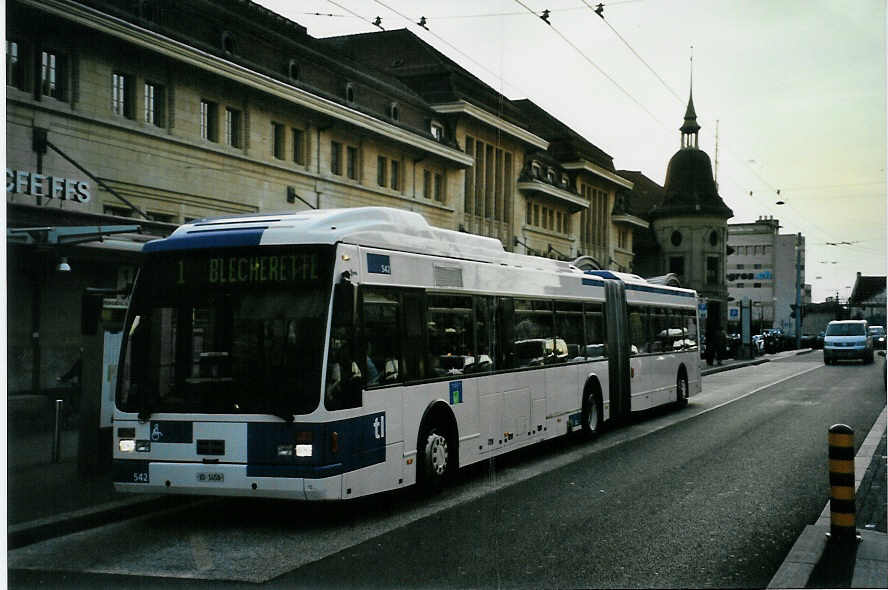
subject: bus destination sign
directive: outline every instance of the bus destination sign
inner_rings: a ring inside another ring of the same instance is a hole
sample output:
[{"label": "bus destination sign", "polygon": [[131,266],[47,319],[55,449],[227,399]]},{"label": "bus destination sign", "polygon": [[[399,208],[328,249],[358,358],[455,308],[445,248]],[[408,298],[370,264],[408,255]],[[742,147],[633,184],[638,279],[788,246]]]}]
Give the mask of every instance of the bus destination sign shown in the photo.
[{"label": "bus destination sign", "polygon": [[241,286],[303,282],[315,282],[319,280],[321,272],[321,264],[318,252],[294,252],[293,251],[258,255],[241,255],[176,258],[175,269],[166,267],[175,272],[175,284],[181,286],[197,286],[201,285],[220,286],[226,285]]}]

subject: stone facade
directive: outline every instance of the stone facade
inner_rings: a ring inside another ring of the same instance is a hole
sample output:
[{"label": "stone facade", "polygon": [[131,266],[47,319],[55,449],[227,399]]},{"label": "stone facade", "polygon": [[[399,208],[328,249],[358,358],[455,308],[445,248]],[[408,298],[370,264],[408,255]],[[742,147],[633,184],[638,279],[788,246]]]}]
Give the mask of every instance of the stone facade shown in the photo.
[{"label": "stone facade", "polygon": [[[329,41],[312,38],[303,27],[248,1],[11,0],[7,4],[7,186],[7,210],[9,227],[141,225],[143,233],[77,245],[53,243],[45,248],[16,243],[10,246],[9,392],[40,391],[76,354],[80,313],[61,316],[57,307],[78,311],[84,287],[126,288],[138,263],[138,248],[145,240],[168,233],[178,224],[207,216],[372,205],[396,207],[422,213],[433,225],[500,238],[507,249],[569,259],[588,254],[603,268],[632,269],[632,238],[621,233],[637,220],[613,218],[616,191],[633,186],[614,172],[612,158],[550,117],[543,123],[404,30]],[[71,275],[55,271],[63,257],[71,264]],[[531,155],[547,165],[536,177]],[[374,50],[354,51],[357,40]],[[414,65],[412,57],[434,61]],[[81,183],[89,198],[76,194]]]}]

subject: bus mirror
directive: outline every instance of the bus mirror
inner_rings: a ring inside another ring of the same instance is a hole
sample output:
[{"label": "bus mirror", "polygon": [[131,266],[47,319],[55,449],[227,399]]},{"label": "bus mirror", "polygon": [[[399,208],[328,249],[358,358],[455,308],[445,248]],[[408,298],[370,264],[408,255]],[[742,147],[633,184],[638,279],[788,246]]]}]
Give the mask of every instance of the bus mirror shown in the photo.
[{"label": "bus mirror", "polygon": [[336,325],[347,326],[353,325],[354,321],[355,287],[347,278],[343,278],[340,282],[336,284],[334,289],[333,312],[333,321]]}]

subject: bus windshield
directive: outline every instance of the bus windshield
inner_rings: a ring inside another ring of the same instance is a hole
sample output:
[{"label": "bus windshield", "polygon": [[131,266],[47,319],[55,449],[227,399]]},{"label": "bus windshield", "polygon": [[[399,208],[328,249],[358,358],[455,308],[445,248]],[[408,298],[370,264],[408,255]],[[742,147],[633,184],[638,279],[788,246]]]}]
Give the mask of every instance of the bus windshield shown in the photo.
[{"label": "bus windshield", "polygon": [[127,323],[117,399],[118,408],[145,416],[155,412],[274,414],[288,420],[314,411],[320,400],[321,371],[332,263],[332,247],[289,247],[163,252],[149,255],[139,274]]}]

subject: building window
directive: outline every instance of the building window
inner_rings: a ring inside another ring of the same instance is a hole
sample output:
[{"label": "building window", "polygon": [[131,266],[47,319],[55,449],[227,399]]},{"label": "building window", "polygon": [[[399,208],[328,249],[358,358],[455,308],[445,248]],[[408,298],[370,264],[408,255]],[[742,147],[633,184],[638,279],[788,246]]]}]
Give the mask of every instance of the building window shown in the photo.
[{"label": "building window", "polygon": [[400,191],[400,170],[399,161],[395,160],[391,160],[391,187],[393,190]]},{"label": "building window", "polygon": [[[440,123],[433,121],[430,125],[430,132],[433,138],[437,141],[442,141],[444,136],[444,127]],[[467,153],[471,152],[468,146],[468,141],[472,141],[467,137]]]},{"label": "building window", "polygon": [[295,60],[289,60],[287,72],[290,79],[294,80],[298,80],[300,77],[300,68],[298,62]]},{"label": "building window", "polygon": [[624,229],[620,229],[618,233],[618,247],[622,249],[628,249],[628,230]]},{"label": "building window", "polygon": [[432,195],[431,190],[431,173],[427,170],[423,170],[423,197],[430,199]]},{"label": "building window", "polygon": [[446,200],[444,188],[444,179],[443,175],[439,173],[435,173],[434,178],[434,199],[439,202],[444,203]]},{"label": "building window", "polygon": [[175,216],[171,214],[160,213],[148,211],[146,214],[149,220],[154,221],[168,223],[175,223]]},{"label": "building window", "polygon": [[237,47],[236,41],[234,37],[231,32],[225,31],[222,35],[222,47],[224,51],[228,54],[235,54]]},{"label": "building window", "polygon": [[133,118],[132,82],[132,77],[126,74],[116,72],[112,74],[112,110],[113,114],[129,118]]},{"label": "building window", "polygon": [[283,160],[285,152],[285,126],[282,124],[272,122],[272,154],[275,159]]},{"label": "building window", "polygon": [[669,257],[669,272],[680,276],[684,276],[684,258],[679,256],[677,257]]},{"label": "building window", "polygon": [[226,134],[226,143],[232,147],[238,148],[242,148],[242,115],[241,111],[228,107],[226,110],[226,120],[225,124]]},{"label": "building window", "polygon": [[151,82],[146,82],[144,86],[144,122],[148,124],[160,127],[164,125],[163,111],[164,101],[164,90],[162,86]]},{"label": "building window", "polygon": [[41,52],[41,91],[42,95],[51,97],[60,100],[64,100],[64,58],[58,51],[47,51]]},{"label": "building window", "polygon": [[200,106],[201,110],[200,129],[202,139],[214,142],[218,142],[218,106],[216,103],[202,99]]},{"label": "building window", "polygon": [[672,232],[670,240],[672,245],[678,247],[682,242],[683,237],[681,232],[676,230]]},{"label": "building window", "polygon": [[719,257],[709,256],[711,257],[707,257],[706,272],[706,284],[719,284]]},{"label": "building window", "polygon": [[377,161],[377,182],[378,186],[382,187],[386,187],[388,183],[388,163],[387,158],[382,156],[378,156]]},{"label": "building window", "polygon": [[533,225],[539,226],[540,224],[540,216],[539,205],[535,203],[533,205]]},{"label": "building window", "polygon": [[356,147],[351,146],[347,146],[346,151],[346,157],[347,175],[349,179],[358,180],[358,151]]},{"label": "building window", "polygon": [[333,140],[331,143],[331,155],[330,168],[332,173],[336,175],[342,175],[342,144]]},{"label": "building window", "polygon": [[292,128],[293,148],[293,161],[298,164],[305,164],[305,135],[303,130]]},{"label": "building window", "polygon": [[120,207],[109,205],[103,205],[103,214],[112,216],[121,217],[133,217],[134,210],[128,208]]},{"label": "building window", "polygon": [[400,121],[400,108],[398,102],[392,102],[389,107],[389,115],[392,120],[396,121]]},{"label": "building window", "polygon": [[712,246],[716,246],[718,243],[718,233],[715,229],[710,233],[709,240],[709,244]]},{"label": "building window", "polygon": [[24,91],[24,65],[22,61],[21,46],[19,42],[7,40],[6,45],[6,81],[7,85],[12,86]]},{"label": "building window", "polygon": [[355,89],[353,83],[347,83],[345,90],[345,97],[347,103],[353,103],[355,100]]}]

